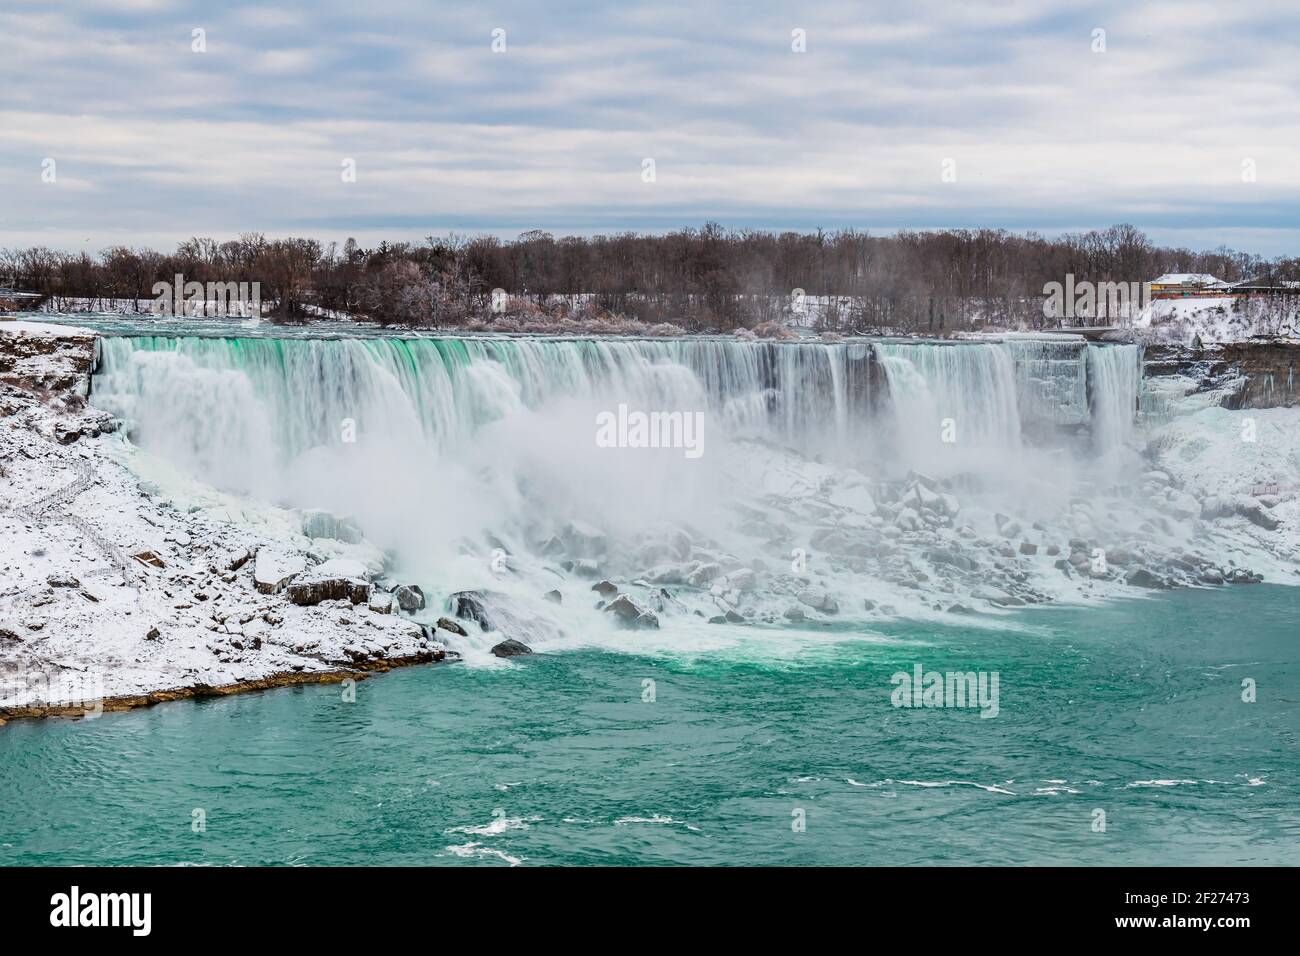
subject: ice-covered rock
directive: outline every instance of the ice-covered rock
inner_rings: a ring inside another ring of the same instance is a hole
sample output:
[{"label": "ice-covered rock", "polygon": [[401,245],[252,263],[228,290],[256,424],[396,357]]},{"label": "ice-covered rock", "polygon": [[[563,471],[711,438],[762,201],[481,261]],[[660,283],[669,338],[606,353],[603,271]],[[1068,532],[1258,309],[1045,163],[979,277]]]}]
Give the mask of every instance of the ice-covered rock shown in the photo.
[{"label": "ice-covered rock", "polygon": [[1270,531],[1275,530],[1281,526],[1281,522],[1266,510],[1261,503],[1247,496],[1242,495],[1228,496],[1210,496],[1202,502],[1201,517],[1205,519],[1216,519],[1234,516],[1244,517],[1253,524]]},{"label": "ice-covered rock", "polygon": [[730,572],[724,577],[729,589],[740,591],[753,590],[757,585],[757,574],[752,568],[745,567]]},{"label": "ice-covered rock", "polygon": [[963,571],[975,571],[979,564],[971,558],[955,550],[945,549],[933,549],[922,553],[924,557],[935,564],[941,564],[951,566]]},{"label": "ice-covered rock", "polygon": [[214,570],[225,571],[239,571],[253,555],[248,547],[240,547],[219,552],[211,563]]},{"label": "ice-covered rock", "polygon": [[306,570],[306,559],[301,553],[275,548],[260,548],[256,557],[254,569],[254,580],[256,589],[263,594],[277,594],[297,576]]},{"label": "ice-covered rock", "polygon": [[810,586],[799,589],[796,595],[797,599],[803,604],[816,610],[829,614],[838,613],[839,609],[838,603],[835,599],[825,588]]},{"label": "ice-covered rock", "polygon": [[695,588],[706,588],[717,578],[722,575],[723,570],[720,564],[715,562],[694,562],[689,568],[685,575],[685,583]]},{"label": "ice-covered rock", "polygon": [[368,603],[370,596],[370,584],[362,577],[322,571],[323,565],[298,577],[287,585],[285,591],[291,603],[301,606],[315,606],[324,601],[339,600],[350,600],[353,604]]},{"label": "ice-covered rock", "polygon": [[621,627],[632,629],[659,629],[659,621],[656,615],[649,609],[641,605],[626,594],[621,594],[604,608],[604,612],[612,614]]},{"label": "ice-covered rock", "polygon": [[408,613],[413,613],[422,609],[427,605],[422,589],[416,585],[400,585],[392,592],[396,602],[401,610]]}]

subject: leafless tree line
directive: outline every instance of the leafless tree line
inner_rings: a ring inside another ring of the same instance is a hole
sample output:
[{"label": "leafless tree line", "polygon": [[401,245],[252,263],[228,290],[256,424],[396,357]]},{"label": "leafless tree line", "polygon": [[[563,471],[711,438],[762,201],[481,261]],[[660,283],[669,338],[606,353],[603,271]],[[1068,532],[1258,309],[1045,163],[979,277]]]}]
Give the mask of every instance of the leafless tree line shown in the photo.
[{"label": "leafless tree line", "polygon": [[305,321],[328,310],[364,316],[385,324],[443,327],[483,321],[502,311],[497,289],[509,294],[507,310],[543,317],[608,316],[672,323],[688,330],[732,329],[788,319],[802,301],[817,301],[815,325],[840,331],[893,329],[938,334],[980,325],[1038,327],[1045,323],[1041,304],[1044,285],[1072,273],[1079,282],[1143,282],[1166,272],[1205,272],[1224,278],[1300,279],[1300,258],[1265,258],[1224,248],[1210,252],[1158,247],[1131,224],[1051,238],[992,229],[912,231],[880,237],[853,230],[806,233],[733,230],[713,223],[659,235],[555,236],[536,230],[507,241],[492,236],[427,238],[423,243],[382,243],[368,250],[350,238],[343,245],[302,238],[271,239],[254,232],[224,243],[208,238],[190,238],[169,254],[117,245],[93,256],[38,247],[0,250],[0,284],[58,299],[152,300],[154,283],[183,275],[187,282],[259,282],[264,310],[283,321]]}]

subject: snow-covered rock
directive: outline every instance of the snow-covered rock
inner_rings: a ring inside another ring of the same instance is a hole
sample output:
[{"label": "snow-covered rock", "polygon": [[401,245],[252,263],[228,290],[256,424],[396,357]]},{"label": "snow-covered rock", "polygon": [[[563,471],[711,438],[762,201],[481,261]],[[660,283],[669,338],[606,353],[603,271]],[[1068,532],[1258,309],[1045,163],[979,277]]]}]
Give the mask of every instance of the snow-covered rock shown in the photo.
[{"label": "snow-covered rock", "polygon": [[255,559],[254,580],[257,591],[266,594],[277,594],[291,581],[306,570],[306,559],[303,554],[279,548],[264,548],[259,550]]}]

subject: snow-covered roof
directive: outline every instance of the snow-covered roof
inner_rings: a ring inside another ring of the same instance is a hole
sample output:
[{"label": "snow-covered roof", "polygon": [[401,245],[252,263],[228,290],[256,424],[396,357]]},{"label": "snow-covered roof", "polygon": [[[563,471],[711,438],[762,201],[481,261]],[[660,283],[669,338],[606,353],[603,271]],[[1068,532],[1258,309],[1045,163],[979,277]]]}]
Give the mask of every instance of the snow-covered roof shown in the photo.
[{"label": "snow-covered roof", "polygon": [[1168,273],[1153,280],[1152,284],[1161,285],[1189,285],[1219,287],[1226,285],[1223,281],[1212,275],[1207,274]]}]

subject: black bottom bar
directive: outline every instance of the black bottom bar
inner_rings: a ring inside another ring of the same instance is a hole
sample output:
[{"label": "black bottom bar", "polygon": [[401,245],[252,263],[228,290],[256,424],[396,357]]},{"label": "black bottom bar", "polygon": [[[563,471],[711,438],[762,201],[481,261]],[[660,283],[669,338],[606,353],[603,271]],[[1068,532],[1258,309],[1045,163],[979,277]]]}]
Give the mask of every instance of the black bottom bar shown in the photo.
[{"label": "black bottom bar", "polygon": [[945,946],[987,945],[1000,937],[1048,944],[1104,937],[1148,942],[1168,940],[1182,946],[1194,938],[1221,945],[1276,936],[1294,928],[1293,871],[1252,869],[700,869],[426,869],[41,868],[0,870],[0,926],[12,947],[31,937],[51,942],[239,940],[338,943],[351,939],[371,943],[397,930],[442,934],[451,923],[476,924],[496,940],[517,931],[534,943],[549,936],[576,936],[620,919],[651,934],[673,931],[678,941],[702,921],[749,935],[801,924],[808,933],[843,927],[860,940],[923,943],[928,939]]}]

